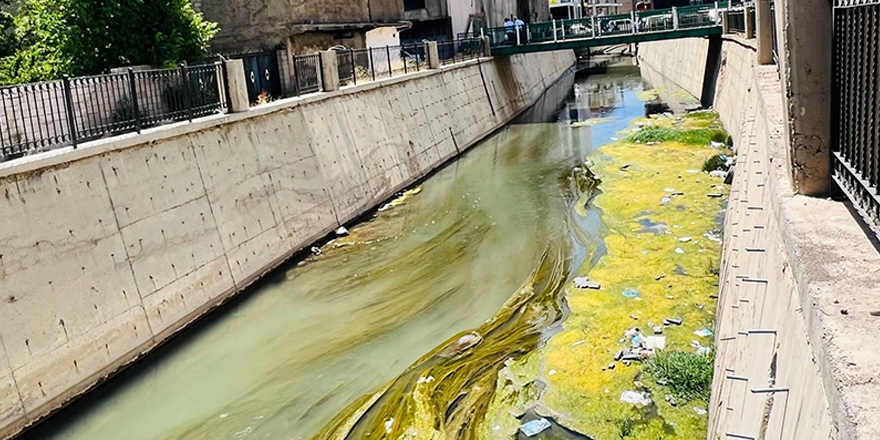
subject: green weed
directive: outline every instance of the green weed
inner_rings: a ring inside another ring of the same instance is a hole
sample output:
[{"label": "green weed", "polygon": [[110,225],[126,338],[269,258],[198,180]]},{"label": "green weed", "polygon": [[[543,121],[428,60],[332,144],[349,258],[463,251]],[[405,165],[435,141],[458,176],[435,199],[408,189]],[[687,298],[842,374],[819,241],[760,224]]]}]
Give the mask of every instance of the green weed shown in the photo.
[{"label": "green weed", "polygon": [[684,130],[660,126],[648,126],[636,132],[629,137],[629,142],[644,144],[650,143],[677,142],[690,145],[707,145],[714,141],[715,142],[727,143],[729,136],[723,129],[703,128],[688,130]]},{"label": "green weed", "polygon": [[711,157],[705,161],[702,167],[702,171],[707,172],[718,170],[727,171],[729,168],[724,157],[722,159],[722,155],[718,154]]},{"label": "green weed", "polygon": [[618,421],[618,435],[620,439],[624,439],[628,437],[632,436],[635,431],[636,424],[635,420],[629,417],[624,417]]},{"label": "green weed", "polygon": [[645,363],[645,369],[659,381],[664,379],[668,388],[677,397],[689,400],[701,400],[708,401],[712,382],[714,355],[704,356],[687,352],[671,350],[660,352]]}]

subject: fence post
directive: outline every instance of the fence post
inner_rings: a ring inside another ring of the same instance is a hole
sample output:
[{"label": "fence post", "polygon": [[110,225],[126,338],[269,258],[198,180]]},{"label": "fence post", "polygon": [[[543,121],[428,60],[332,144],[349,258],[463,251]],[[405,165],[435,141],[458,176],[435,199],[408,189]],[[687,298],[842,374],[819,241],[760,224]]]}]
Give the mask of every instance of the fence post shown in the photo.
[{"label": "fence post", "polygon": [[678,8],[676,7],[672,7],[673,25],[673,29],[678,31],[679,27],[679,21]]},{"label": "fence post", "polygon": [[722,34],[729,34],[730,32],[729,10],[726,9],[721,12]]},{"label": "fence post", "polygon": [[401,58],[403,62],[404,71],[405,75],[408,74],[408,60],[410,56],[409,52],[406,50],[404,46],[400,46],[401,48]]},{"label": "fence post", "polygon": [[373,48],[367,48],[369,57],[369,65],[371,73],[372,81],[376,81],[376,71],[374,63],[373,52]]},{"label": "fence post", "polygon": [[179,69],[181,75],[183,88],[183,103],[185,107],[187,115],[187,119],[192,122],[192,103],[190,95],[191,90],[190,90],[187,69],[186,65],[184,63]]},{"label": "fence post", "polygon": [[557,28],[555,19],[552,20],[553,34],[553,39],[554,43],[558,41]]},{"label": "fence post", "polygon": [[754,9],[751,7],[745,7],[743,16],[745,21],[745,36],[747,39],[751,39],[755,38],[754,19]]},{"label": "fence post", "polygon": [[428,69],[437,69],[440,67],[440,63],[438,47],[438,43],[435,41],[428,41],[427,44],[427,51]]},{"label": "fence post", "polygon": [[71,139],[72,145],[74,149],[77,147],[77,128],[76,130],[72,93],[69,75],[63,75],[63,82],[66,110],[69,134]]},{"label": "fence post", "polygon": [[771,21],[776,19],[771,13],[770,0],[757,0],[756,20],[757,34],[757,55],[758,63],[764,65],[773,64],[772,31]]},{"label": "fence post", "polygon": [[631,20],[632,34],[636,34],[638,30],[637,28],[638,26],[636,19],[635,11],[634,10],[630,12],[631,16]]},{"label": "fence post", "polygon": [[229,92],[227,104],[229,113],[248,111],[250,106],[247,87],[247,81],[244,70],[243,61],[239,59],[225,61],[225,66],[227,81],[227,88]]},{"label": "fence post", "polygon": [[487,36],[482,36],[484,37],[481,37],[483,49],[483,56],[486,57],[491,57],[492,55],[491,47],[489,39]]},{"label": "fence post", "polygon": [[388,63],[389,73],[389,77],[393,77],[393,70],[390,52],[390,46],[386,45],[386,56]]},{"label": "fence post", "polygon": [[332,50],[328,50],[320,52],[321,67],[323,91],[327,92],[334,91],[339,89],[338,62],[336,51]]},{"label": "fence post", "polygon": [[136,129],[139,134],[141,131],[141,120],[140,116],[138,98],[136,89],[136,81],[134,71],[132,68],[128,68],[128,75],[130,90],[130,98],[132,102],[134,113]]},{"label": "fence post", "polygon": [[301,92],[301,88],[298,75],[297,74],[297,55],[289,55],[292,59],[292,69],[294,88],[294,92],[295,96],[300,96]]},{"label": "fence post", "polygon": [[357,76],[356,70],[356,66],[353,49],[350,49],[349,53],[350,57],[351,71],[352,80],[352,84],[354,85],[358,84],[357,83],[356,75]]}]

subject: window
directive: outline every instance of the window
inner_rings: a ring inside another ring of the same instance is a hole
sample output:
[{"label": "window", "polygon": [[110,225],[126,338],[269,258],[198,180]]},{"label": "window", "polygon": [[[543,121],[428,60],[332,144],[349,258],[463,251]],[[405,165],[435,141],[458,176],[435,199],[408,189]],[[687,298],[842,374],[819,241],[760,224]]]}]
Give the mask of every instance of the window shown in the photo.
[{"label": "window", "polygon": [[404,0],[404,10],[407,11],[426,9],[426,0]]}]

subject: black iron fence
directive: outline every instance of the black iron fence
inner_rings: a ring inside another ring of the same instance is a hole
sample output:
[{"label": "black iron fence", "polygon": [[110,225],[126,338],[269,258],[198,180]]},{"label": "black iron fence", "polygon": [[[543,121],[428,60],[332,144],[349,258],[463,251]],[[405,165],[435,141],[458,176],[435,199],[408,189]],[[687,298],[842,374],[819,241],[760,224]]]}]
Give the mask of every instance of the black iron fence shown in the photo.
[{"label": "black iron fence", "polygon": [[746,30],[746,15],[744,9],[739,9],[735,10],[730,10],[728,14],[728,24],[730,33],[741,34],[745,34]]},{"label": "black iron fence", "polygon": [[444,41],[438,42],[438,54],[441,65],[445,65],[469,60],[479,58],[485,54],[484,39],[472,38],[474,39],[465,39],[449,41]]},{"label": "black iron fence", "polygon": [[833,144],[833,178],[876,232],[880,231],[880,119],[880,95],[877,90],[880,85],[880,16],[880,5],[875,3],[857,6],[842,6],[839,1],[834,8],[833,65],[833,110],[835,138]]},{"label": "black iron fence", "polygon": [[319,53],[310,55],[293,55],[293,67],[294,89],[292,94],[297,96],[308,93],[312,93],[320,91],[322,87],[321,75],[322,67]]},{"label": "black iron fence", "polygon": [[45,151],[111,135],[134,131],[161,124],[191,119],[217,113],[225,107],[225,72],[221,63],[168,69],[128,71],[120,73],[70,78],[56,81],[11,86],[0,88],[0,162],[35,152]]},{"label": "black iron fence", "polygon": [[771,33],[771,41],[772,53],[774,64],[779,65],[779,50],[778,43],[777,26],[775,8],[775,1],[771,1],[770,4],[769,9]]},{"label": "black iron fence", "polygon": [[[55,81],[0,87],[0,162],[30,154],[122,133],[138,131],[148,127],[215,114],[226,108],[227,85],[225,63],[218,62],[170,69],[136,70],[130,69],[117,73],[71,78]],[[274,51],[242,55],[250,102],[260,102],[264,94],[266,100],[318,92],[323,89],[321,56],[317,54],[292,56],[292,63],[281,70]],[[336,51],[339,80],[342,86],[398,76],[427,69],[427,42],[401,45]],[[463,39],[438,43],[439,58],[443,65],[473,59],[484,55],[483,39]]]}]

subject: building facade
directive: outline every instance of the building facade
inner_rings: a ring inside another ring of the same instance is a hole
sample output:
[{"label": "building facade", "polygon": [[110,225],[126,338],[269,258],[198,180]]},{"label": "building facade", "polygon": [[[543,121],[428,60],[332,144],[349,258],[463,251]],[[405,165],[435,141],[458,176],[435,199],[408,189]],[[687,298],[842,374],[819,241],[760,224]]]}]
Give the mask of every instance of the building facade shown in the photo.
[{"label": "building facade", "polygon": [[285,46],[294,53],[305,53],[340,45],[351,47],[366,47],[368,31],[381,28],[404,29],[410,25],[405,20],[402,0],[199,0],[193,4],[207,19],[219,23],[220,31],[210,44],[214,52],[241,52]]}]

